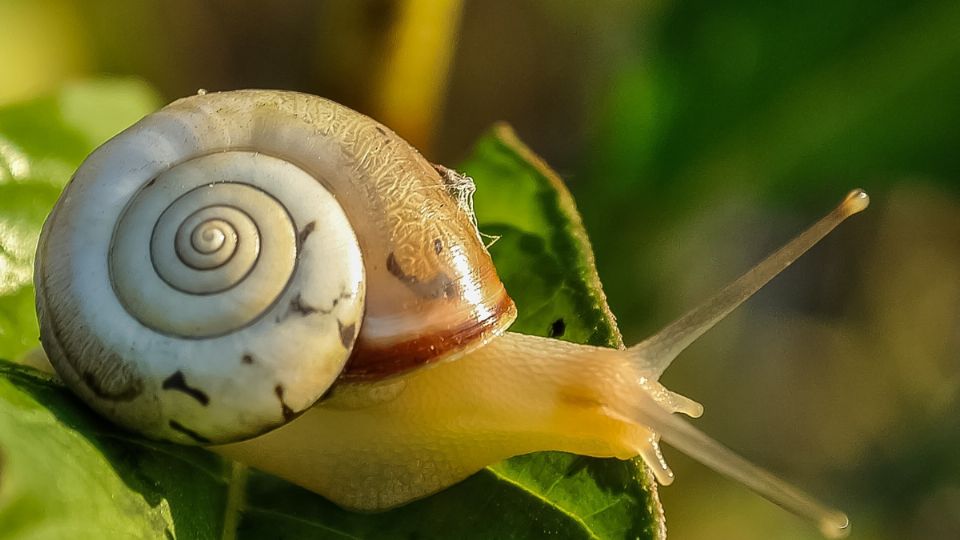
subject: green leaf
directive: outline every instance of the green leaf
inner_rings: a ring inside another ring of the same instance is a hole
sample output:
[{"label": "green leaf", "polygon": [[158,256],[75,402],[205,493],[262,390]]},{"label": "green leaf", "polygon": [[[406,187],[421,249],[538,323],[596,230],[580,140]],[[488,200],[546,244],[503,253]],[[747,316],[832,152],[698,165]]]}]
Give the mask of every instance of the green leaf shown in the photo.
[{"label": "green leaf", "polygon": [[[101,537],[174,538],[407,538],[411,537],[522,538],[549,536],[559,538],[655,538],[663,535],[662,513],[652,479],[639,462],[595,459],[560,453],[543,453],[517,457],[494,465],[442,493],[389,512],[368,515],[344,511],[316,495],[271,476],[229,463],[204,451],[150,442],[122,432],[95,416],[54,380],[23,367],[0,361],[0,538]],[[490,249],[502,278],[519,307],[516,331],[599,345],[623,345],[597,278],[590,247],[573,202],[560,180],[503,125],[483,137],[462,169],[475,178],[477,215],[482,232],[500,237]],[[127,81],[101,81],[72,87],[54,96],[0,110],[0,356],[16,357],[37,343],[31,281],[33,252],[41,223],[69,175],[91,149],[153,108],[157,100],[147,87]]]},{"label": "green leaf", "polygon": [[90,412],[59,384],[33,370],[0,361],[0,538],[60,538],[83,539],[122,538],[162,538],[166,535],[182,538],[215,538],[220,537],[231,467],[217,457],[200,449],[161,444],[122,433]]},{"label": "green leaf", "polygon": [[38,344],[32,277],[35,249],[43,221],[66,182],[82,161],[95,147],[157,108],[159,100],[156,94],[143,82],[126,79],[105,79],[71,84],[56,94],[0,109],[0,358],[16,358]]}]

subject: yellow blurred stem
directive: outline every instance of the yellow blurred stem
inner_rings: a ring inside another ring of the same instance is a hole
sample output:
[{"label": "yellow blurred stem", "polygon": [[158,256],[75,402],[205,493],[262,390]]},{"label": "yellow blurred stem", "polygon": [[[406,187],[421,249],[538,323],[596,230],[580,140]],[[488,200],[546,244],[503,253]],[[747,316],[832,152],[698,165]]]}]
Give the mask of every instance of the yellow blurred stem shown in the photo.
[{"label": "yellow blurred stem", "polygon": [[0,2],[0,105],[29,98],[39,93],[50,91],[68,79],[82,74],[87,71],[90,62],[87,39],[83,32],[81,17],[73,2],[61,0],[40,0],[28,2]]},{"label": "yellow blurred stem", "polygon": [[379,80],[380,84],[374,95],[373,111],[376,118],[393,129],[416,147],[423,149],[429,148],[447,81],[462,9],[462,0],[405,0],[398,3],[398,16],[392,32]]}]

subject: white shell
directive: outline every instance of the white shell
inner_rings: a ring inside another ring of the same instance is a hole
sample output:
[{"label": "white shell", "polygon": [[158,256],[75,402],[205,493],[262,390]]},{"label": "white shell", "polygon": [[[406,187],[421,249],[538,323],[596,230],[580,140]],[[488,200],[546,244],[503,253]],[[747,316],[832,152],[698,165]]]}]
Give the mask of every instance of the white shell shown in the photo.
[{"label": "white shell", "polygon": [[365,277],[359,242],[340,204],[322,182],[293,163],[249,150],[251,141],[267,135],[254,123],[222,125],[216,115],[166,110],[146,118],[96,150],[77,171],[44,227],[37,259],[37,300],[43,345],[62,378],[91,406],[124,426],[155,438],[195,444],[225,442],[250,437],[276,426],[313,404],[337,378],[350,354],[364,311]]}]

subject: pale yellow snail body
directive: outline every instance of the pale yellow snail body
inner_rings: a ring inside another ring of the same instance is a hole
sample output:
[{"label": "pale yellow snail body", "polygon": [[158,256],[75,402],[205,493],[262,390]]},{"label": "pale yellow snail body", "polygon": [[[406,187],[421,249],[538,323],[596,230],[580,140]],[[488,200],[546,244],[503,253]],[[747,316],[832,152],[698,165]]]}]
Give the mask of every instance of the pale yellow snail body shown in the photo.
[{"label": "pale yellow snail body", "polygon": [[677,354],[843,220],[866,206],[866,194],[854,191],[840,207],[715,297],[643,343],[625,350],[596,348],[506,332],[516,312],[494,269],[473,221],[470,179],[428,163],[414,148],[375,121],[325,99],[291,92],[243,91],[185,97],[139,122],[95,151],[76,173],[44,226],[36,262],[37,303],[43,347],[63,380],[93,408],[124,427],[154,438],[202,445],[305,486],[349,509],[374,510],[394,507],[442,489],[503,458],[551,449],[624,459],[641,456],[663,484],[673,479],[657,448],[661,438],[795,512],[815,519],[826,534],[842,535],[847,519],[743,460],[671,413],[701,414],[700,404],[666,390],[656,380]]}]

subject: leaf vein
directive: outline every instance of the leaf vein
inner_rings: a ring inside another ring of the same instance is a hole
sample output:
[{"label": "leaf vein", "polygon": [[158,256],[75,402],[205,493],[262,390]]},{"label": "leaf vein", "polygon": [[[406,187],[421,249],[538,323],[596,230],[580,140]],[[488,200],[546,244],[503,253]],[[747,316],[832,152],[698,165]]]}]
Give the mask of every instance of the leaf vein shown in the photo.
[{"label": "leaf vein", "polygon": [[561,505],[556,501],[550,499],[543,494],[534,490],[529,487],[524,485],[513,479],[506,476],[490,467],[486,468],[499,479],[511,485],[528,493],[549,506],[558,510],[584,529],[590,538],[599,540],[599,537],[585,521],[574,513]]},{"label": "leaf vein", "polygon": [[347,538],[354,540],[363,540],[362,537],[352,535],[348,533],[323,525],[323,524],[273,510],[250,506],[246,506],[246,512],[251,513],[256,513],[270,517],[279,518],[310,526],[319,529]]}]

